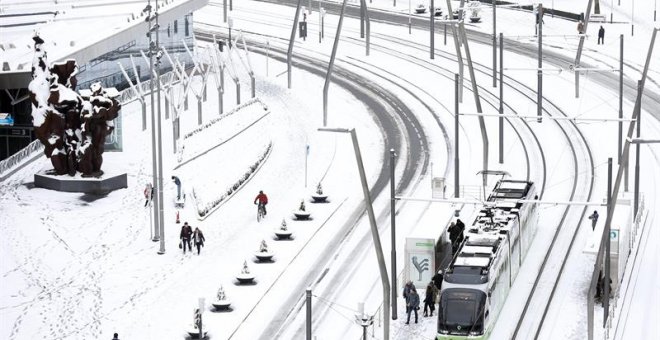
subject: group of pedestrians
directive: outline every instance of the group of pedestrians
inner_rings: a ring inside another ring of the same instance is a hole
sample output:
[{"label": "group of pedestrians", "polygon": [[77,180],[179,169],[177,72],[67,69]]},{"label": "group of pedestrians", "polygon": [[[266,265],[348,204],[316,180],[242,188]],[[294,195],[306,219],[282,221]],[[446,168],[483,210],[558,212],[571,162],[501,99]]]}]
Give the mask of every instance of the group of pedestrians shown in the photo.
[{"label": "group of pedestrians", "polygon": [[[439,271],[426,286],[424,302],[423,317],[432,317],[435,310],[435,306],[442,283],[442,271]],[[418,311],[420,308],[420,297],[412,281],[408,281],[403,288],[403,297],[406,303],[406,311],[407,317],[405,325],[409,325],[411,316],[414,313],[415,318],[414,322],[418,324]]]},{"label": "group of pedestrians", "polygon": [[195,227],[194,232],[190,225],[186,221],[181,229],[180,236],[180,241],[179,248],[183,248],[183,254],[187,253],[186,252],[186,247],[192,253],[192,249],[191,242],[194,242],[199,256],[201,249],[204,246],[205,238],[202,232],[199,228]]}]

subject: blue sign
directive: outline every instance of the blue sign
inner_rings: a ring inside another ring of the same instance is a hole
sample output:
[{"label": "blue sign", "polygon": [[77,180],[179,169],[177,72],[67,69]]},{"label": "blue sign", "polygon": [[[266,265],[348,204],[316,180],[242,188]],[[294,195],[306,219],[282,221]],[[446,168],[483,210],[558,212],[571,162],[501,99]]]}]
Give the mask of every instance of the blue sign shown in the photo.
[{"label": "blue sign", "polygon": [[14,120],[10,113],[0,113],[0,126],[13,126],[14,124]]}]

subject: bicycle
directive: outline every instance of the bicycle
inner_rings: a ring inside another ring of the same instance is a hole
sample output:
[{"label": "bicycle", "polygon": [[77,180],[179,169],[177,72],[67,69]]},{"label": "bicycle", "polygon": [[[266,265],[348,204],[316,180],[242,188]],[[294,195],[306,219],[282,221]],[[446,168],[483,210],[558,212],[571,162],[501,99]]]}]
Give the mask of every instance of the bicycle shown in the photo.
[{"label": "bicycle", "polygon": [[265,205],[262,203],[258,203],[257,220],[259,222],[265,217],[266,213],[265,209]]}]

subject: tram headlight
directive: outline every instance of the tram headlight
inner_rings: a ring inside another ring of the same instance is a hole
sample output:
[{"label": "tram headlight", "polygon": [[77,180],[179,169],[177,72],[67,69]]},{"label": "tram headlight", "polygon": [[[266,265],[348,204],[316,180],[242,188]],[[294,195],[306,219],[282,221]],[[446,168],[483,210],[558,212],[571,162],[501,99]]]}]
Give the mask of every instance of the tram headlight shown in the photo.
[{"label": "tram headlight", "polygon": [[468,335],[471,336],[480,336],[481,334],[481,332],[477,331],[470,331]]}]

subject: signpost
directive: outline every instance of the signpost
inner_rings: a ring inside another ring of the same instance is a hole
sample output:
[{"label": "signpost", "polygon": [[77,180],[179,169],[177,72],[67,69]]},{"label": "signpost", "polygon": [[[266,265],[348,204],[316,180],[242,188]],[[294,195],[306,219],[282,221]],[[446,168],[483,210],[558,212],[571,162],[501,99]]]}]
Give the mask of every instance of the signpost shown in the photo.
[{"label": "signpost", "polygon": [[422,290],[431,280],[434,275],[435,265],[435,258],[434,245],[435,239],[431,238],[423,238],[407,237],[405,245],[405,281],[412,281],[415,287]]}]

